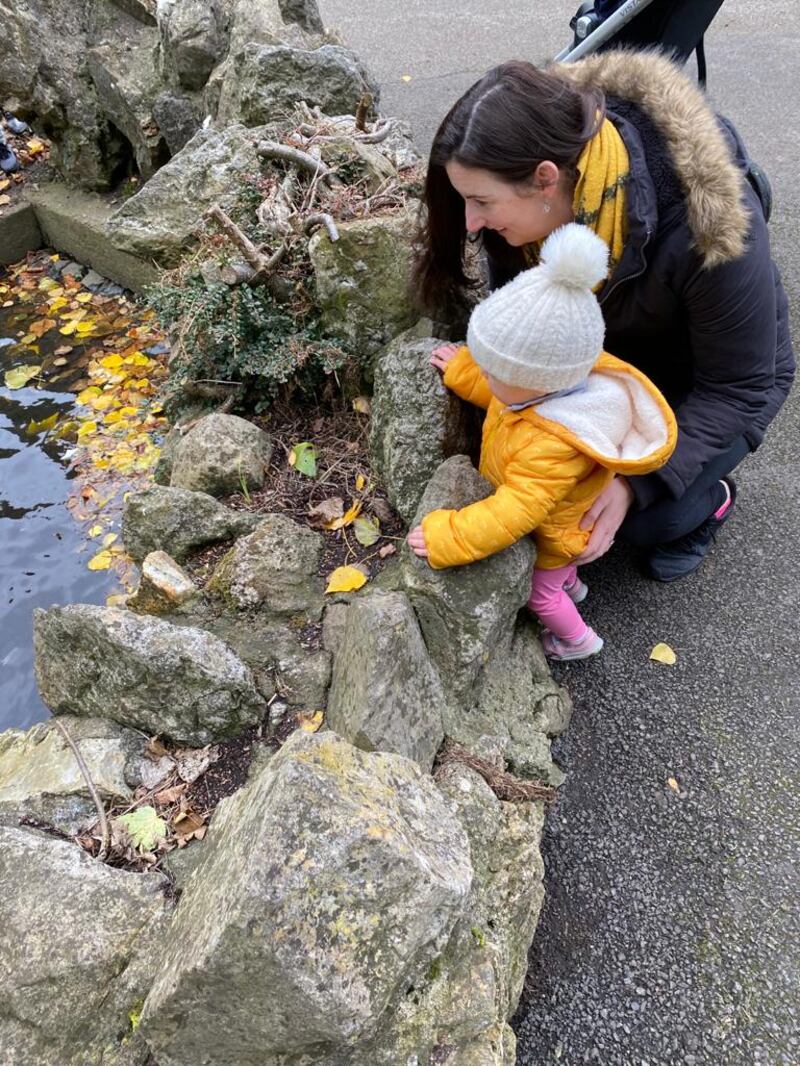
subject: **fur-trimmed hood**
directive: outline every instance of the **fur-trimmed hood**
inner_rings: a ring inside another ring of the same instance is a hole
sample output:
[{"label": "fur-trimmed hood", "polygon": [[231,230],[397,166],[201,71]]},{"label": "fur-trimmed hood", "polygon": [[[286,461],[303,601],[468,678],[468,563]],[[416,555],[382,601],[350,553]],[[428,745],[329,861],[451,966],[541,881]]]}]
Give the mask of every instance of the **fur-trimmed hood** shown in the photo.
[{"label": "fur-trimmed hood", "polygon": [[738,258],[743,252],[749,224],[748,212],[743,200],[744,175],[733,158],[730,146],[703,94],[674,62],[656,52],[642,52],[620,49],[586,58],[575,63],[554,65],[550,70],[579,88],[598,88],[608,95],[630,101],[646,112],[662,135],[669,151],[674,170],[684,192],[689,226],[694,239],[694,246],[707,268]]}]

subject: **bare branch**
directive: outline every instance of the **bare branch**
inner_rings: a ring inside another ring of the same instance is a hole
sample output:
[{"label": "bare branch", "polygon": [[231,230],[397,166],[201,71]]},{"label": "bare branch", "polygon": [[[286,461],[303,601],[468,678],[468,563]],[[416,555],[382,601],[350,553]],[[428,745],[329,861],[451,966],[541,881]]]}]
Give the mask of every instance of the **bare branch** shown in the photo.
[{"label": "bare branch", "polygon": [[324,225],[327,229],[330,239],[334,242],[339,240],[339,233],[334,220],[331,215],[323,212],[317,212],[307,216],[303,226],[304,232],[309,233],[319,225]]},{"label": "bare branch", "polygon": [[270,141],[261,141],[258,146],[257,151],[260,156],[268,158],[273,158],[294,164],[319,176],[330,184],[342,184],[334,172],[320,159],[316,159],[310,154],[289,146]]},{"label": "bare branch", "polygon": [[59,728],[72,751],[87,785],[89,792],[97,810],[101,834],[101,846],[97,857],[101,861],[105,860],[108,853],[110,838],[109,825],[101,799],[83,757],[65,725],[57,716],[54,723]]},{"label": "bare branch", "polygon": [[215,220],[226,235],[240,250],[247,261],[257,273],[261,272],[265,265],[263,257],[249,239],[216,202],[207,210],[206,217]]},{"label": "bare branch", "polygon": [[388,119],[382,126],[372,132],[355,136],[354,139],[360,143],[369,144],[374,144],[379,143],[387,138],[392,129],[393,123]]}]

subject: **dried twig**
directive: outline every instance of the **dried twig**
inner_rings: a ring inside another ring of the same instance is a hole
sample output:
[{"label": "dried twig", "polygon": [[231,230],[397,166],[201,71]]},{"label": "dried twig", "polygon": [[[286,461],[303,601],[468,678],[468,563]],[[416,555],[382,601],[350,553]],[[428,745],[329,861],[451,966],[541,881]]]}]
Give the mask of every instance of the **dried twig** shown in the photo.
[{"label": "dried twig", "polygon": [[448,766],[454,764],[462,764],[477,772],[486,782],[499,799],[515,802],[541,800],[552,803],[555,799],[555,788],[537,783],[523,780],[508,772],[489,761],[473,754],[447,736],[437,756],[437,764],[433,774],[436,780],[440,780]]},{"label": "dried twig", "polygon": [[367,118],[374,101],[372,93],[368,92],[364,92],[360,99],[356,109],[355,118],[355,128],[360,131],[365,131]]},{"label": "dried twig", "polygon": [[331,215],[324,212],[317,212],[308,215],[304,221],[303,228],[305,233],[309,233],[319,225],[324,225],[327,229],[331,241],[335,242],[339,240],[339,233],[334,220]]},{"label": "dried twig", "polygon": [[101,833],[101,846],[97,857],[101,861],[105,860],[109,849],[110,837],[109,825],[101,799],[84,760],[75,742],[63,722],[57,716],[54,723],[59,728],[75,757],[97,810]]},{"label": "dried twig", "polygon": [[257,151],[260,156],[268,158],[273,158],[294,164],[321,177],[321,179],[332,185],[341,185],[342,183],[333,170],[326,165],[322,160],[298,149],[270,141],[261,141],[258,146]]},{"label": "dried twig", "polygon": [[392,121],[386,121],[383,125],[370,133],[361,135],[356,135],[354,139],[361,143],[368,144],[374,144],[379,143],[387,138],[392,129]]},{"label": "dried twig", "polygon": [[257,274],[265,272],[266,263],[262,255],[250,240],[216,202],[207,210],[206,217],[215,221],[232,243],[236,245]]}]

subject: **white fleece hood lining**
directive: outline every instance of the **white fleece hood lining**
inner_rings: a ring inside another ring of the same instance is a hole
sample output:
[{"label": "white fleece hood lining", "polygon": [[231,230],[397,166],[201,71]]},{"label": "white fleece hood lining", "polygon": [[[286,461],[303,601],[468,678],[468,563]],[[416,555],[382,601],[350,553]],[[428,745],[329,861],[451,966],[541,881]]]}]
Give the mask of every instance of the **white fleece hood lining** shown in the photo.
[{"label": "white fleece hood lining", "polygon": [[627,372],[603,370],[593,372],[588,376],[586,389],[581,392],[539,403],[534,410],[542,417],[562,425],[582,441],[600,459],[612,462],[644,460],[668,442],[668,426],[659,403],[645,384]]}]

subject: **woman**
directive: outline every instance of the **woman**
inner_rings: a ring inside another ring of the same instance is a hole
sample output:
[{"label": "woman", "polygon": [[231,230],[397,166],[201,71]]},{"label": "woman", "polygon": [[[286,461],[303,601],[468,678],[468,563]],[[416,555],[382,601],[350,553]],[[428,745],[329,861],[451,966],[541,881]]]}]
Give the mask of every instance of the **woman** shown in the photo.
[{"label": "woman", "polygon": [[537,247],[553,230],[573,220],[589,225],[609,245],[611,265],[608,278],[598,292],[606,326],[605,349],[645,372],[667,396],[680,427],[675,452],[664,468],[645,476],[615,479],[584,517],[584,528],[594,527],[582,564],[607,551],[616,536],[648,549],[649,575],[666,582],[695,571],[732,509],[737,491],[730,472],[757,446],[789,391],[794,371],[785,294],[771,256],[761,200],[746,179],[749,159],[733,126],[712,114],[700,92],[672,62],[655,54],[620,51],[541,71],[525,62],[509,62],[491,70],[457,102],[443,122],[433,143],[426,188],[427,215],[417,268],[418,288],[428,305],[440,307],[465,296],[472,283],[463,269],[467,236],[481,234],[493,288],[535,261]]}]

